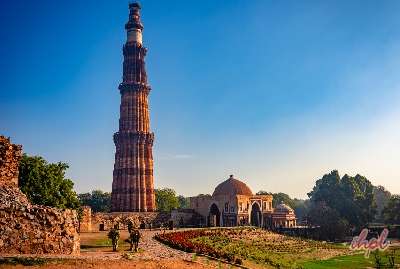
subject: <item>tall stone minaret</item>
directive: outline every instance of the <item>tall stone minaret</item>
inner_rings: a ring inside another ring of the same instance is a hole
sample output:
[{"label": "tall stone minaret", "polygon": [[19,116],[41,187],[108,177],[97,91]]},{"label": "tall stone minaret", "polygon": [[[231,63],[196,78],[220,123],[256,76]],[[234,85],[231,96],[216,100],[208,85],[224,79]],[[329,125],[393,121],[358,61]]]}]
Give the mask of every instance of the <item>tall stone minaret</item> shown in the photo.
[{"label": "tall stone minaret", "polygon": [[123,48],[124,61],[123,64],[123,81],[119,86],[121,97],[119,127],[119,131],[114,134],[114,141],[116,148],[114,169],[113,173],[112,196],[112,212],[143,212],[156,210],[153,177],[153,163],[152,148],[154,139],[154,135],[150,130],[148,99],[148,95],[151,88],[148,84],[144,60],[147,50],[142,43],[142,36],[143,26],[140,19],[140,6],[137,2],[129,5],[129,19],[125,26],[127,33],[127,40]]}]

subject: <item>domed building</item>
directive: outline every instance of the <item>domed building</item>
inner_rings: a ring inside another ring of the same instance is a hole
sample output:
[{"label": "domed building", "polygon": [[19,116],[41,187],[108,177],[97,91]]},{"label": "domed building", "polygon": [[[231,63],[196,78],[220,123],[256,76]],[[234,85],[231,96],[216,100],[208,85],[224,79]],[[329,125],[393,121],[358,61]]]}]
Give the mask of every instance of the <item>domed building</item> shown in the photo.
[{"label": "domed building", "polygon": [[[250,225],[267,228],[280,227],[292,227],[296,225],[296,219],[293,210],[288,206],[281,204],[276,209],[277,214],[275,217],[275,211],[272,205],[273,196],[269,194],[265,195],[254,195],[250,188],[243,182],[234,178],[232,174],[228,179],[219,184],[215,189],[212,195],[199,195],[195,197],[190,197],[190,208],[203,217],[203,223],[200,225],[211,226],[224,226],[226,227],[244,225]],[[283,208],[292,210],[286,213]]]},{"label": "domed building", "polygon": [[231,195],[244,195],[251,196],[253,195],[251,190],[250,189],[246,184],[241,181],[234,178],[233,179],[233,175],[231,175],[230,178],[223,182],[218,185],[215,189],[213,193],[213,196],[230,194]]},{"label": "domed building", "polygon": [[292,227],[296,226],[296,217],[293,209],[291,208],[287,205],[282,202],[276,206],[274,210],[274,212],[272,216],[272,225],[275,227]]}]

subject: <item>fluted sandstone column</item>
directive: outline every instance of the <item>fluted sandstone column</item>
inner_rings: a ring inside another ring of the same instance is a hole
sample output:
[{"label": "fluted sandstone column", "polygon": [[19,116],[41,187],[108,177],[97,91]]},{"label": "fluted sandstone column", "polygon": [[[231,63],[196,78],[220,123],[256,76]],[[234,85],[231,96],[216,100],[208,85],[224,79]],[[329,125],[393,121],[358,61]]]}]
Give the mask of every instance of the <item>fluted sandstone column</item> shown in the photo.
[{"label": "fluted sandstone column", "polygon": [[125,26],[127,33],[127,41],[123,48],[124,61],[123,66],[123,81],[119,86],[121,97],[119,128],[118,132],[114,134],[114,140],[116,148],[112,190],[112,211],[117,212],[126,212],[139,211],[143,212],[156,210],[155,205],[153,170],[153,161],[152,148],[154,139],[154,135],[150,130],[150,126],[148,102],[148,96],[150,89],[147,79],[144,60],[147,50],[142,44],[142,34],[143,26],[140,20],[140,7],[137,3],[129,4],[130,13],[128,21]]}]

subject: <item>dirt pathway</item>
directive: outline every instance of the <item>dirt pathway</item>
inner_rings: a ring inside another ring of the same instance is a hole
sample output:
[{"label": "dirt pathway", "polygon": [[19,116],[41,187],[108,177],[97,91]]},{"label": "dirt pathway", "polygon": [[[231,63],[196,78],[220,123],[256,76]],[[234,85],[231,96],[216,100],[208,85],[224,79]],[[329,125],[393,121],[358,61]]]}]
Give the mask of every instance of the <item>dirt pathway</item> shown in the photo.
[{"label": "dirt pathway", "polygon": [[[218,264],[214,261],[211,261],[202,257],[197,257],[193,258],[193,254],[173,249],[161,243],[154,239],[154,235],[162,231],[152,231],[146,230],[141,232],[141,239],[139,245],[139,252],[135,253],[128,251],[129,245],[123,240],[129,237],[127,231],[121,231],[119,252],[112,252],[107,237],[107,232],[81,233],[81,254],[77,256],[60,255],[56,256],[44,255],[8,255],[2,257],[29,258],[33,257],[49,259],[46,263],[34,265],[37,267],[45,269],[60,268],[64,269],[87,268],[103,269],[108,268],[122,269],[129,268],[166,268],[168,269],[195,268],[205,269],[210,268],[226,268]],[[24,268],[23,265],[0,264],[0,269],[17,268]]]},{"label": "dirt pathway", "polygon": [[189,261],[191,261],[193,255],[182,251],[173,249],[161,243],[154,239],[155,234],[161,231],[146,231],[142,233],[141,241],[139,244],[139,248],[145,250],[139,258],[146,259],[158,260],[163,259],[179,259]]}]

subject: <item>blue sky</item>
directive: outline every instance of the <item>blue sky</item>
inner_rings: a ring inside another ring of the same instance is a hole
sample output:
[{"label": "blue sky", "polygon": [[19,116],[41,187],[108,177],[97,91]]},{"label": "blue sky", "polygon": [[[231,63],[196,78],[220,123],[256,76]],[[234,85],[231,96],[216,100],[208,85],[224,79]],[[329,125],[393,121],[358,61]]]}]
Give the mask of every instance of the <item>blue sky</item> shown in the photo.
[{"label": "blue sky", "polygon": [[[318,178],[336,168],[340,173],[361,174],[395,193],[399,193],[400,127],[399,123],[400,71],[400,1],[269,1],[265,0],[243,1],[217,1],[213,0],[191,1],[141,1],[145,46],[149,49],[146,64],[152,91],[150,95],[151,124],[156,136],[154,150],[156,187],[171,187],[184,196],[212,192],[217,184],[232,174],[246,182],[254,192],[261,190],[284,192],[304,199]],[[119,95],[117,88],[122,76],[122,46],[125,41],[124,25],[128,15],[127,1],[3,1],[1,5],[0,86],[0,132],[23,146],[28,154],[44,156],[49,161],[63,161],[71,164],[68,174],[73,180],[78,193],[95,189],[111,190],[114,149],[112,135],[118,129]]]}]

